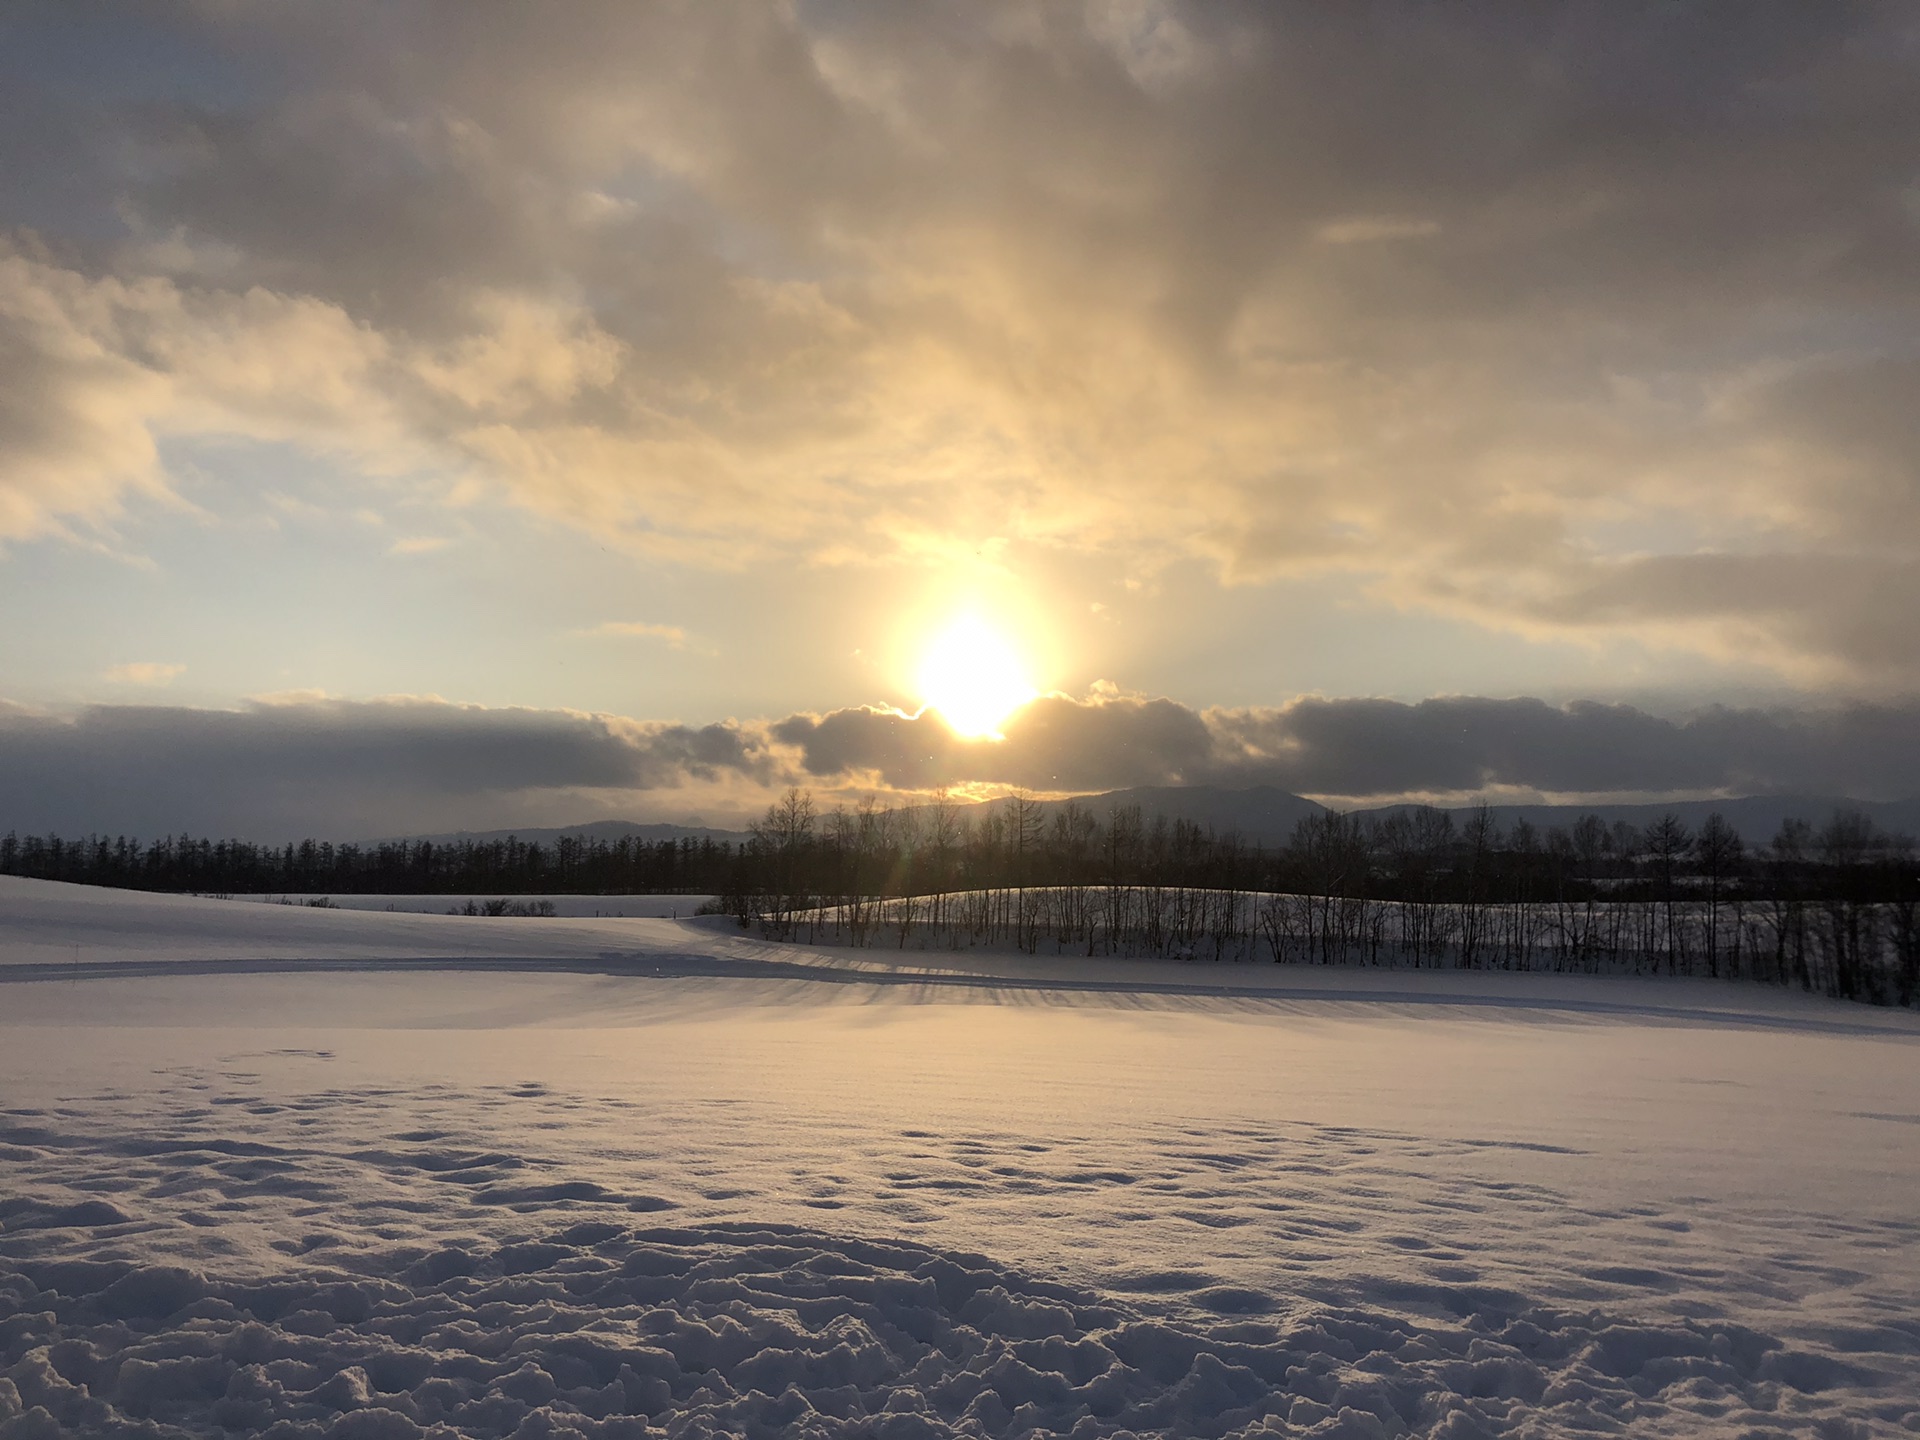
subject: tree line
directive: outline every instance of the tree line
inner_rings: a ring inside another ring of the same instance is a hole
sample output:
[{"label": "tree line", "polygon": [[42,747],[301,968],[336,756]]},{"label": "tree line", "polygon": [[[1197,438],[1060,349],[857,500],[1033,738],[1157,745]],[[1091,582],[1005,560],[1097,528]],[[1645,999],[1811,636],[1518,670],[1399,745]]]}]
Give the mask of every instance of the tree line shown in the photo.
[{"label": "tree line", "polygon": [[148,842],[123,836],[67,839],[10,833],[0,837],[0,874],[136,889],[205,894],[290,893],[377,894],[553,894],[715,893],[732,874],[733,846],[704,837],[658,840],[562,836],[549,845],[517,839],[385,842],[368,845],[307,840],[276,846],[175,835]]},{"label": "tree line", "polygon": [[1848,999],[1912,1005],[1920,994],[1920,867],[1911,838],[1884,833],[1861,813],[1838,812],[1820,827],[1789,819],[1767,845],[1750,848],[1721,814],[1709,815],[1696,833],[1672,813],[1643,828],[1589,816],[1543,831],[1523,819],[1503,829],[1484,805],[1457,824],[1448,811],[1416,806],[1368,816],[1329,811],[1300,819],[1288,844],[1271,850],[1184,820],[1144,816],[1136,803],[1097,811],[1076,801],[1050,807],[1018,793],[976,815],[947,801],[903,811],[867,804],[820,814],[808,792],[793,789],[770,807],[737,855],[721,906],[769,938],[931,949],[1010,944],[1030,953],[1177,957],[1203,960],[1690,975],[1761,980]]},{"label": "tree line", "polygon": [[1859,813],[1838,812],[1819,827],[1790,819],[1767,844],[1751,848],[1718,813],[1693,831],[1672,813],[1643,828],[1584,815],[1566,827],[1500,826],[1484,805],[1460,823],[1442,810],[1410,806],[1379,815],[1317,814],[1300,820],[1287,845],[1269,848],[1183,820],[1144,816],[1138,804],[1045,804],[1020,792],[984,808],[949,801],[896,810],[870,802],[821,813],[809,791],[792,789],[771,805],[743,843],[563,837],[550,844],[517,840],[401,841],[362,846],[309,840],[277,847],[181,836],[144,843],[123,837],[0,836],[0,873],[130,888],[204,893],[699,894],[768,938],[927,949],[1009,944],[1032,953],[1157,956],[1207,960],[1680,974],[1764,980],[1848,999],[1912,1005],[1920,995],[1920,867],[1911,838],[1885,833]]}]

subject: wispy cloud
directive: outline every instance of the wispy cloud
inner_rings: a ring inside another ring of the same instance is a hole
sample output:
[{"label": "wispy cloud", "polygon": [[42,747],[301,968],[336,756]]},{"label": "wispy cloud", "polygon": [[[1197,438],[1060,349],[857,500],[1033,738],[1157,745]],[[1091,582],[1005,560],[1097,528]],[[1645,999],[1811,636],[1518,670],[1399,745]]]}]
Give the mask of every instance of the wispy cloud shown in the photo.
[{"label": "wispy cloud", "polygon": [[577,633],[591,637],[619,637],[652,639],[662,641],[670,648],[677,650],[688,650],[696,648],[694,640],[683,627],[669,624],[638,621],[608,621]]},{"label": "wispy cloud", "polygon": [[112,683],[129,685],[159,687],[168,686],[188,668],[184,664],[152,662],[131,662],[112,667],[104,672],[104,678]]},{"label": "wispy cloud", "polygon": [[420,536],[402,538],[392,543],[387,553],[397,556],[411,556],[433,553],[449,547],[454,543],[449,537]]},{"label": "wispy cloud", "polygon": [[1428,219],[1400,217],[1352,217],[1327,223],[1318,230],[1317,236],[1324,243],[1334,245],[1361,244],[1428,237],[1437,234],[1440,228],[1438,222]]}]

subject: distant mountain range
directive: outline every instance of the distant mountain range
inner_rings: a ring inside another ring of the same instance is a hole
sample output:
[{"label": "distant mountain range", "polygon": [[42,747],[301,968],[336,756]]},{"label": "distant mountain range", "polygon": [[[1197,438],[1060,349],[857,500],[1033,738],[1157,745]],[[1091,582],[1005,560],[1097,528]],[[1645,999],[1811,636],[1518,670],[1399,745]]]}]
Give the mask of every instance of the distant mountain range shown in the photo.
[{"label": "distant mountain range", "polygon": [[[1235,789],[1212,786],[1163,786],[1130,788],[1101,794],[1038,802],[1046,818],[1074,803],[1104,824],[1111,809],[1137,804],[1147,824],[1158,818],[1192,821],[1219,834],[1235,831],[1251,843],[1278,846],[1289,840],[1300,818],[1324,813],[1326,806],[1270,786]],[[957,806],[961,813],[971,817],[1004,802],[995,800]]]},{"label": "distant mountain range", "polygon": [[[1696,831],[1709,814],[1719,811],[1749,844],[1765,844],[1788,818],[1802,818],[1817,827],[1839,809],[1861,811],[1885,831],[1920,834],[1920,799],[1890,802],[1859,802],[1836,797],[1762,796],[1726,799],[1602,805],[1511,804],[1490,806],[1490,813],[1504,831],[1523,818],[1539,830],[1570,827],[1580,816],[1593,813],[1609,826],[1622,821],[1641,827],[1671,812]],[[1074,802],[1102,821],[1117,806],[1138,805],[1146,821],[1187,819],[1219,834],[1235,831],[1248,842],[1273,848],[1286,844],[1301,818],[1326,812],[1319,803],[1272,787],[1233,789],[1211,786],[1130,788],[1096,795],[1038,802],[1047,817]],[[597,839],[612,843],[629,836],[650,842],[685,839],[739,842],[747,838],[745,831],[661,823],[602,821],[577,826],[452,833],[407,837],[437,843],[515,839],[550,845],[563,836]],[[1413,806],[1395,805],[1354,812],[1382,818]],[[961,813],[973,818],[1000,801],[959,805]],[[1458,825],[1478,807],[1446,807]]]}]

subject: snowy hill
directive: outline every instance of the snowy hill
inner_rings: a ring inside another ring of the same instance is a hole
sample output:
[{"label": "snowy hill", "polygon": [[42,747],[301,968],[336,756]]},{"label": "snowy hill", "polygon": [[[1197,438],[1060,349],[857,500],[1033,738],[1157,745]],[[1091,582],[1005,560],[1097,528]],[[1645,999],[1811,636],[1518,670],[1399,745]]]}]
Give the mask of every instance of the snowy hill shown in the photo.
[{"label": "snowy hill", "polygon": [[261,1433],[357,1437],[872,1433],[876,1437],[1199,1436],[1897,1435],[1920,1425],[1914,1316],[1919,1303],[1920,1017],[1705,981],[1213,965],[809,951],[666,919],[497,919],[312,910],[0,880],[0,1426],[8,1435]]}]

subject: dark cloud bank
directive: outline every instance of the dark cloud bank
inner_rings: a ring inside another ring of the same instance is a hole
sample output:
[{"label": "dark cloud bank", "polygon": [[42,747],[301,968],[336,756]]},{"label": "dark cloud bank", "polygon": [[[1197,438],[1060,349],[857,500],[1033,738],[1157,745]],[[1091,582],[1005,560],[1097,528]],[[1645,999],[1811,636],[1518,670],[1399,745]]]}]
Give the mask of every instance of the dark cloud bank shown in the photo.
[{"label": "dark cloud bank", "polygon": [[697,728],[575,712],[485,708],[428,700],[264,702],[239,710],[95,706],[67,716],[0,710],[0,826],[24,831],[219,832],[273,840],[303,834],[361,836],[474,826],[573,823],[606,815],[752,814],[783,783],[891,794],[973,782],[1069,793],[1165,784],[1270,785],[1302,794],[1370,801],[1500,790],[1600,799],[1662,794],[1817,794],[1879,799],[1920,795],[1920,703],[1855,704],[1819,711],[1714,708],[1677,720],[1621,705],[1459,697],[1421,701],[1303,698],[1279,708],[1197,711],[1166,699],[1048,696],[1013,717],[1001,742],[960,742],[938,720],[869,707]]},{"label": "dark cloud bank", "polygon": [[578,819],[595,792],[632,794],[720,779],[763,784],[779,778],[761,737],[739,727],[647,724],[557,710],[490,709],[433,701],[326,701],[252,705],[242,710],[93,706],[65,718],[0,709],[0,827],[37,830],[99,829],[149,835],[186,830],[273,839],[302,835],[358,836],[456,827],[497,815],[505,823]]}]

